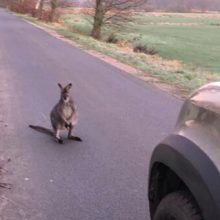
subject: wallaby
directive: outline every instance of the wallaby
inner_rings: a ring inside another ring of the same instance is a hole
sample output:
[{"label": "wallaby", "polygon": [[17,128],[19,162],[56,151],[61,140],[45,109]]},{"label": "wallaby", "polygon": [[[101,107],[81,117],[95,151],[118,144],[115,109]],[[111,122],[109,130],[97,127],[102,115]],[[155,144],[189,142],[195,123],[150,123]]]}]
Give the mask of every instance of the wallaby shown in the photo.
[{"label": "wallaby", "polygon": [[77,115],[76,106],[75,108],[74,102],[71,96],[70,95],[70,90],[72,86],[70,82],[67,86],[63,87],[59,82],[58,85],[59,86],[61,90],[61,94],[59,102],[55,105],[50,114],[51,125],[52,125],[53,130],[48,129],[40,126],[29,125],[29,127],[38,131],[55,137],[56,141],[62,145],[63,141],[60,136],[60,131],[66,129],[68,130],[68,139],[74,140],[77,141],[82,141],[81,138],[74,136],[71,135],[72,131],[78,120]]}]

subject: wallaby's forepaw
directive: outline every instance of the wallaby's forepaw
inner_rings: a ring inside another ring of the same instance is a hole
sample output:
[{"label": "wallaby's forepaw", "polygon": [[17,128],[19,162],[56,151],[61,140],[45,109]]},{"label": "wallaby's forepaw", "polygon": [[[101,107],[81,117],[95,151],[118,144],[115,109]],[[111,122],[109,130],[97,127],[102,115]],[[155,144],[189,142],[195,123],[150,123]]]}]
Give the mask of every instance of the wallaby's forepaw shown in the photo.
[{"label": "wallaby's forepaw", "polygon": [[68,139],[73,140],[80,142],[82,142],[82,139],[80,137],[74,136],[69,136]]}]

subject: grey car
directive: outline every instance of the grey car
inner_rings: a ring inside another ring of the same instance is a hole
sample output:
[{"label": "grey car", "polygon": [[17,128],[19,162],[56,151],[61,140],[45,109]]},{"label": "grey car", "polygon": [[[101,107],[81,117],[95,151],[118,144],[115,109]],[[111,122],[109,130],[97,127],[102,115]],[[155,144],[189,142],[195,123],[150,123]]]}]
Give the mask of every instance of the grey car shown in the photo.
[{"label": "grey car", "polygon": [[148,195],[150,207],[151,219],[156,220],[220,220],[220,82],[216,82],[205,85],[196,91],[184,102],[173,133],[164,140],[155,148],[151,158],[149,177]]}]

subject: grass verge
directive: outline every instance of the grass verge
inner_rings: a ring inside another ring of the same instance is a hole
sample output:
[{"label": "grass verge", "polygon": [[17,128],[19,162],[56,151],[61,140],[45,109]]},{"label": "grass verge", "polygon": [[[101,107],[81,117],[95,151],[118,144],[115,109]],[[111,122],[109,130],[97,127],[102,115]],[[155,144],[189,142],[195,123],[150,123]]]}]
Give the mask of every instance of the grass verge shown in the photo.
[{"label": "grass verge", "polygon": [[[139,71],[128,71],[146,81],[150,81],[171,92],[183,96],[187,95],[196,88],[208,82],[220,80],[220,66],[217,65],[216,60],[208,49],[210,46],[201,51],[196,48],[205,43],[203,38],[194,47],[189,43],[183,44],[187,40],[186,36],[190,34],[188,28],[185,32],[182,26],[190,27],[195,25],[200,27],[198,34],[202,32],[201,28],[208,28],[217,22],[211,18],[208,21],[203,18],[192,17],[188,18],[175,14],[170,16],[164,15],[150,17],[145,15],[136,15],[136,25],[132,24],[116,35],[119,39],[119,44],[110,44],[103,41],[98,41],[89,36],[91,25],[86,17],[82,15],[64,15],[62,24],[51,24],[42,22],[27,15],[16,15],[43,27],[56,32],[66,38],[80,45],[81,48],[87,50],[94,50],[113,58],[138,70]],[[141,53],[135,53],[132,49],[132,40],[139,38],[140,41],[148,42],[152,46],[157,45],[156,50],[158,49],[159,55],[149,55]],[[112,33],[113,29],[105,28],[103,32],[104,39],[108,37]],[[208,53],[211,57],[212,63],[209,63],[210,68],[205,68],[205,65],[208,66],[209,58]],[[156,25],[163,26],[158,30],[152,27]],[[192,44],[195,40],[196,36],[190,36]],[[169,36],[170,27],[176,27]],[[199,59],[203,64],[195,65]],[[191,46],[193,53],[187,53]],[[207,61],[203,56],[204,52],[207,57]],[[177,42],[173,49],[170,47]],[[219,51],[215,50],[214,56]],[[214,33],[218,27],[216,24]],[[178,36],[172,39],[172,35]],[[181,50],[183,54],[178,56]],[[147,22],[148,26],[143,28]],[[188,49],[183,48],[188,45]],[[195,53],[200,53],[197,57]],[[149,34],[144,32],[149,31]],[[174,59],[175,56],[179,59]],[[182,42],[179,41],[183,38]],[[164,36],[162,40],[161,36]]]}]

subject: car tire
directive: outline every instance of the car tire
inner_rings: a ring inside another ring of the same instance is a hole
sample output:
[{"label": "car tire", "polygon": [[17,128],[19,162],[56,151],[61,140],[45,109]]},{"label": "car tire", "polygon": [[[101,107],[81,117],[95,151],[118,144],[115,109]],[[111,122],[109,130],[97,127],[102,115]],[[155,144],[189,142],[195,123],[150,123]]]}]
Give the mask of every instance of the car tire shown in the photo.
[{"label": "car tire", "polygon": [[153,220],[201,220],[203,219],[200,211],[198,207],[198,206],[193,198],[188,192],[184,191],[178,191],[169,194],[162,199],[156,210]]}]

